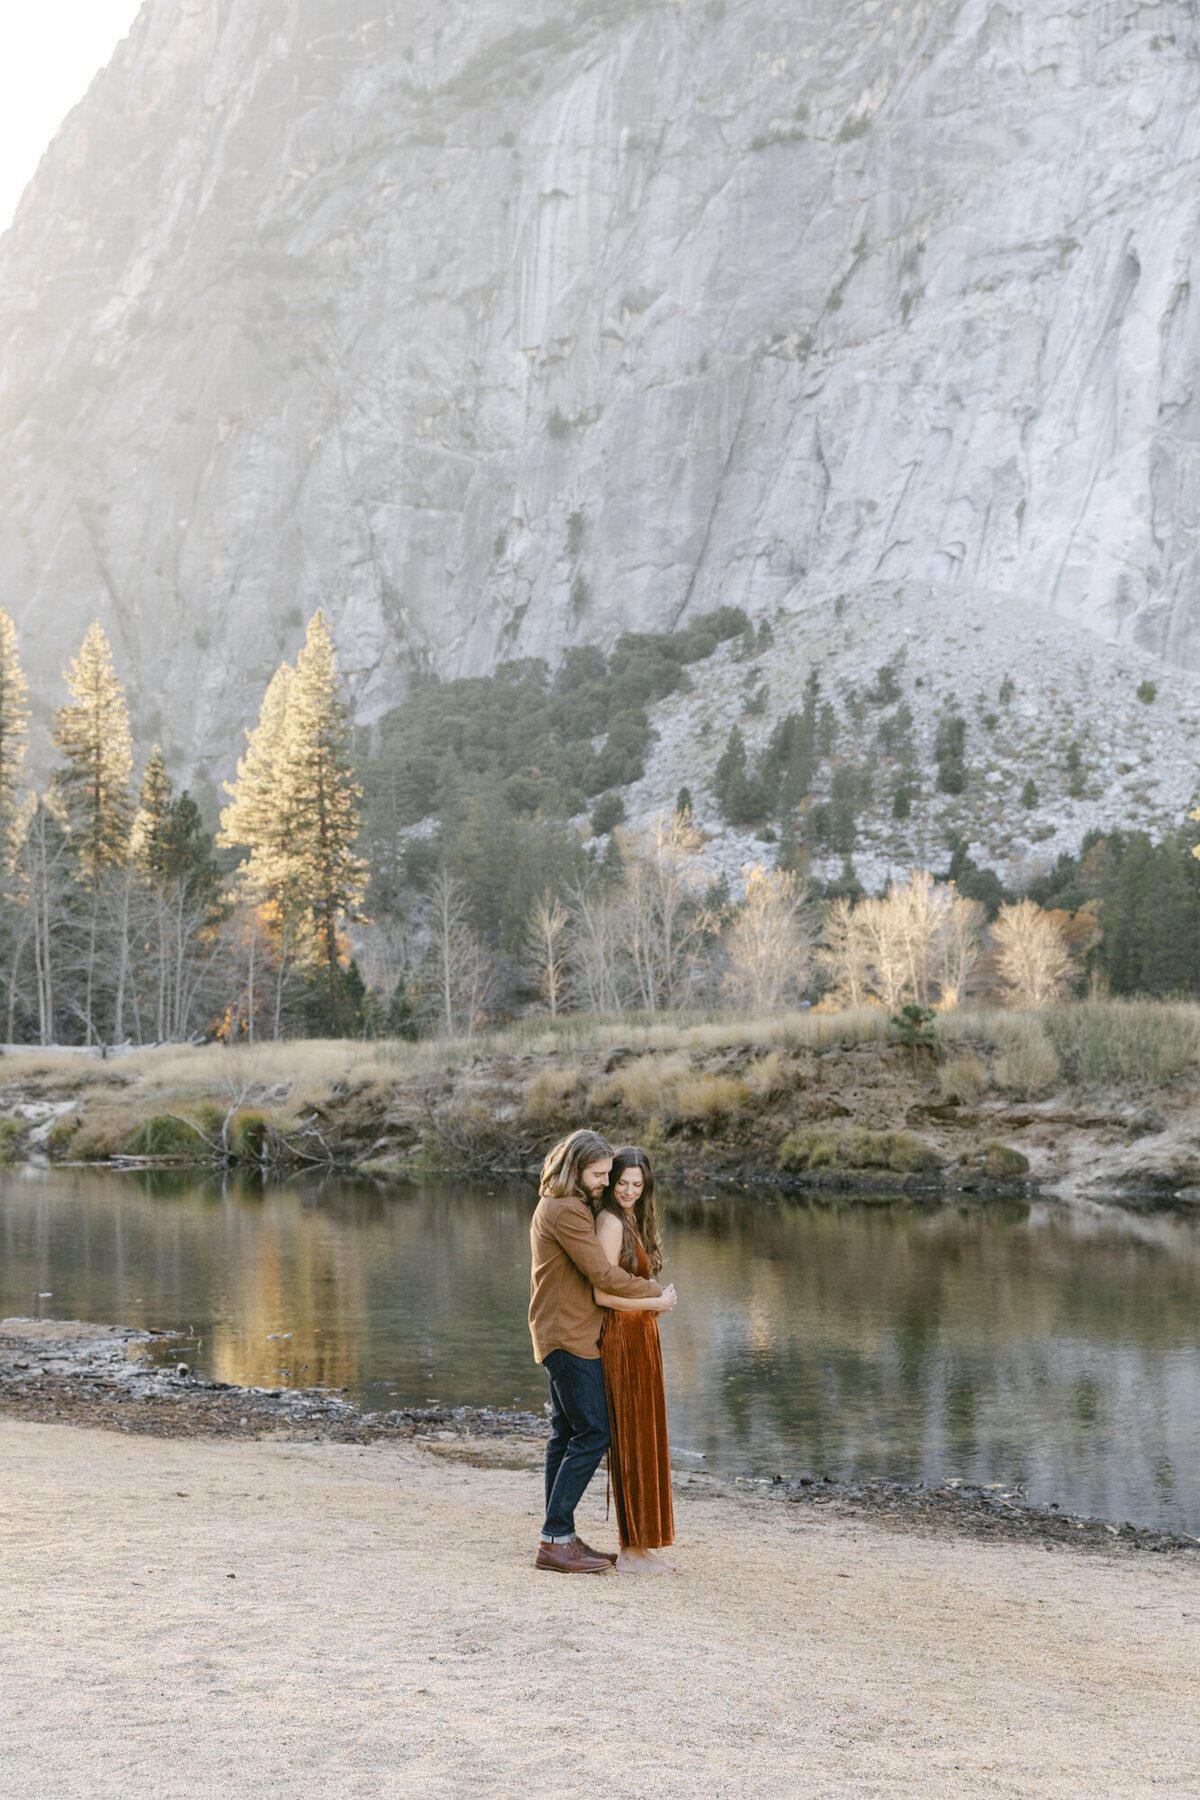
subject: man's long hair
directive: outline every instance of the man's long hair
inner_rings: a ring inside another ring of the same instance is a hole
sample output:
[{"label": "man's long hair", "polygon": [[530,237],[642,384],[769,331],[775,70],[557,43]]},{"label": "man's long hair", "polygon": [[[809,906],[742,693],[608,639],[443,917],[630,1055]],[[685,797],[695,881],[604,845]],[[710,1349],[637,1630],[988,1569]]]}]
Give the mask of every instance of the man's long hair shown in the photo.
[{"label": "man's long hair", "polygon": [[[651,1277],[657,1277],[663,1265],[663,1255],[655,1201],[655,1181],[647,1154],[638,1147],[628,1146],[616,1150],[608,1185],[599,1204],[617,1216],[621,1223],[623,1236],[618,1262],[630,1273],[638,1274],[637,1246],[639,1239],[646,1253]],[[632,1209],[625,1209],[615,1197],[615,1189],[623,1174],[632,1166],[640,1169],[643,1176],[642,1194]]]},{"label": "man's long hair", "polygon": [[595,1210],[582,1185],[582,1171],[593,1163],[607,1161],[613,1154],[612,1146],[596,1132],[588,1129],[578,1129],[559,1141],[546,1156],[542,1167],[539,1186],[540,1197],[578,1197]]}]

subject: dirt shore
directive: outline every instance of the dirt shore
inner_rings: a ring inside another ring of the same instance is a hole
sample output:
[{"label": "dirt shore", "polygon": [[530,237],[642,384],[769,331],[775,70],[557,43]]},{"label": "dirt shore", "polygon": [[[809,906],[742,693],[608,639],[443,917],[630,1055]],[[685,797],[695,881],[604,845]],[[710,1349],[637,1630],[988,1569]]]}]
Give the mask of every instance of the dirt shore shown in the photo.
[{"label": "dirt shore", "polygon": [[[506,1458],[515,1466],[540,1466],[548,1427],[542,1413],[495,1408],[427,1406],[366,1413],[336,1391],[319,1388],[248,1388],[197,1377],[170,1353],[175,1335],[71,1320],[0,1319],[0,1418],[106,1429],[158,1438],[269,1437],[277,1441],[393,1444],[417,1440],[435,1450],[471,1445],[471,1457]],[[842,1517],[884,1519],[894,1528],[951,1532],[993,1540],[1178,1554],[1195,1561],[1200,1555],[1200,1540],[1192,1535],[1070,1513],[1030,1502],[1023,1489],[994,1484],[982,1488],[951,1479],[939,1483],[847,1480],[805,1476],[736,1479],[688,1473],[688,1487],[809,1508],[833,1506]]]},{"label": "dirt shore", "polygon": [[[352,1444],[163,1438],[0,1419],[4,1578],[0,1593],[0,1795],[90,1800],[191,1797],[521,1796],[525,1800],[596,1795],[961,1800],[964,1795],[1117,1800],[1200,1794],[1200,1568],[1185,1557],[977,1541],[685,1485],[677,1493],[679,1577],[648,1581],[616,1576],[565,1579],[533,1570],[540,1479],[499,1440]],[[610,1540],[597,1482],[579,1520],[591,1542]]]}]

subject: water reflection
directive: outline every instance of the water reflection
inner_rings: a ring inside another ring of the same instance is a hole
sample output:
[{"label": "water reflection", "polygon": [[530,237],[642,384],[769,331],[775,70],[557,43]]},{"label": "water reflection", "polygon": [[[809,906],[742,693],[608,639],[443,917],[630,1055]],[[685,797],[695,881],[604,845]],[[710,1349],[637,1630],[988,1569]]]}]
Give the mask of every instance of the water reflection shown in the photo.
[{"label": "water reflection", "polygon": [[[1200,1381],[1195,1322],[1200,1315],[1200,1229],[1189,1217],[1023,1204],[964,1210],[678,1198],[668,1206],[668,1266],[683,1298],[663,1330],[674,1442],[721,1469],[1024,1481],[1034,1496],[1103,1515],[1200,1530]],[[526,1328],[529,1190],[431,1186],[383,1192],[341,1183],[278,1189],[202,1186],[180,1175],[109,1176],[83,1171],[6,1174],[0,1192],[0,1309],[191,1328],[200,1345],[188,1359],[219,1378],[243,1384],[342,1386],[372,1409],[424,1400],[541,1406],[545,1381],[531,1363]]]}]

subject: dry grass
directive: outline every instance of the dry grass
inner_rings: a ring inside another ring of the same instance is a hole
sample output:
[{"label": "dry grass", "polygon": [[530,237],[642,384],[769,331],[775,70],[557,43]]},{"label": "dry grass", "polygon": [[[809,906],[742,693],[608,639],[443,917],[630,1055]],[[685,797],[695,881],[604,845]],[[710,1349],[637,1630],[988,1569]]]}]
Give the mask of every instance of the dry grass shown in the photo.
[{"label": "dry grass", "polygon": [[778,1154],[778,1165],[785,1170],[801,1172],[877,1170],[903,1174],[929,1172],[940,1167],[940,1159],[932,1149],[910,1134],[896,1131],[873,1131],[858,1127],[814,1127],[791,1133],[781,1145]]},{"label": "dry grass", "polygon": [[1000,1037],[1005,1047],[993,1067],[993,1078],[997,1088],[1018,1098],[1032,1100],[1046,1097],[1063,1086],[1063,1071],[1058,1057],[1039,1019],[1034,1015],[1012,1015],[1005,1023]]},{"label": "dry grass", "polygon": [[707,1074],[679,1082],[674,1089],[672,1112],[677,1117],[706,1121],[736,1113],[744,1107],[749,1097],[749,1088],[745,1081],[717,1074]]},{"label": "dry grass", "polygon": [[1063,1086],[1098,1088],[1163,1084],[1200,1065],[1200,1004],[1130,999],[1105,999],[1065,1003],[1035,1013],[973,1008],[940,1016],[934,1025],[938,1039],[948,1044],[987,1044],[1001,1051],[992,1074],[997,1086],[1023,1098],[1043,1097]]},{"label": "dry grass", "polygon": [[1094,1087],[1125,1086],[1131,1083],[1162,1085],[1200,1063],[1200,1008],[1193,1004],[1130,1000],[1084,1001],[1047,1009],[1044,1028],[1059,1058],[1067,1081],[1075,1085]]},{"label": "dry grass", "polygon": [[838,1044],[885,1040],[889,1035],[888,1013],[878,1007],[864,1007],[843,1012],[791,1011],[748,1018],[723,1014],[689,1022],[684,1016],[620,1031],[618,1040],[631,1048],[664,1051],[711,1051],[724,1048],[822,1049]]},{"label": "dry grass", "polygon": [[[411,1080],[451,1073],[469,1063],[538,1058],[526,1088],[525,1109],[533,1118],[550,1116],[579,1090],[587,1064],[620,1046],[633,1054],[621,1068],[593,1082],[587,1101],[597,1107],[621,1105],[640,1118],[708,1118],[768,1099],[794,1079],[786,1053],[889,1040],[889,1015],[877,1006],[842,1012],[792,1011],[750,1018],[715,1010],[673,1015],[536,1017],[471,1037],[403,1042],[296,1040],[247,1046],[163,1046],[103,1059],[68,1049],[22,1049],[0,1058],[0,1086],[76,1091],[88,1117],[77,1147],[125,1145],[148,1117],[205,1103],[294,1110],[347,1087],[386,1090]],[[975,1006],[938,1015],[935,1036],[951,1053],[939,1074],[943,1096],[970,1102],[984,1091],[988,1061],[995,1087],[1023,1100],[1047,1096],[1067,1084],[1089,1087],[1161,1084],[1200,1064],[1200,1004],[1142,1001],[1084,1001],[1029,1014]],[[694,1061],[721,1052],[757,1052],[741,1080],[695,1069]]]},{"label": "dry grass", "polygon": [[668,1111],[678,1084],[688,1080],[692,1073],[690,1063],[682,1056],[645,1055],[623,1065],[593,1084],[588,1095],[588,1106],[600,1108],[618,1104],[643,1117],[657,1116]]},{"label": "dry grass", "polygon": [[578,1063],[572,1060],[564,1064],[553,1064],[539,1071],[528,1084],[524,1093],[523,1109],[527,1117],[534,1120],[556,1117],[561,1111],[566,1100],[581,1084],[581,1072]]},{"label": "dry grass", "polygon": [[694,1072],[688,1060],[680,1055],[648,1055],[636,1059],[594,1083],[588,1094],[588,1105],[599,1110],[617,1104],[640,1119],[682,1119],[707,1120],[734,1113],[745,1106],[751,1094],[747,1081],[720,1074]]},{"label": "dry grass", "polygon": [[939,1084],[942,1097],[945,1101],[974,1102],[984,1093],[988,1085],[988,1072],[982,1061],[974,1055],[960,1054],[949,1059],[939,1070]]},{"label": "dry grass", "polygon": [[772,1051],[751,1063],[746,1073],[745,1084],[750,1095],[759,1100],[764,1100],[781,1091],[790,1084],[783,1068],[782,1060],[778,1051]]}]

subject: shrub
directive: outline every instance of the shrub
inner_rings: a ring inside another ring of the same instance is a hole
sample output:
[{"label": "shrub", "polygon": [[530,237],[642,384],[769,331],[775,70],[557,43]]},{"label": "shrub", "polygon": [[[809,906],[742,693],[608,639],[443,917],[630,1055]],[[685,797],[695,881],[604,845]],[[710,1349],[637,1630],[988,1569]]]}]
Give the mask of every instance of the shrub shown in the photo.
[{"label": "shrub", "polygon": [[624,801],[619,793],[610,792],[601,796],[592,813],[591,826],[593,833],[598,836],[609,834],[616,826],[623,822],[626,816]]},{"label": "shrub", "polygon": [[1063,1070],[1053,1046],[1038,1020],[1022,1019],[1011,1022],[1015,1029],[1005,1030],[1005,1047],[993,1070],[993,1080],[1001,1090],[1019,1098],[1031,1099],[1044,1097],[1057,1089],[1062,1083]]},{"label": "shrub", "polygon": [[1039,792],[1034,780],[1031,776],[1025,781],[1021,794],[1021,804],[1028,809],[1036,808],[1039,803]]},{"label": "shrub", "polygon": [[970,1102],[979,1098],[988,1085],[987,1069],[979,1058],[967,1054],[951,1057],[941,1068],[939,1079],[940,1089],[943,1099],[949,1101]]},{"label": "shrub", "polygon": [[21,1146],[25,1128],[24,1121],[16,1118],[0,1118],[0,1164],[10,1164],[17,1160]]},{"label": "shrub", "polygon": [[934,1043],[933,1024],[935,1016],[933,1009],[913,1003],[907,1003],[890,1016],[889,1022],[896,1032],[901,1043],[911,1046],[928,1045]]},{"label": "shrub", "polygon": [[48,1158],[53,1161],[65,1158],[69,1155],[81,1123],[76,1115],[54,1121],[45,1139],[45,1148]]},{"label": "shrub", "polygon": [[229,1125],[228,1140],[231,1151],[240,1161],[261,1161],[271,1127],[265,1115],[258,1110],[244,1109],[237,1112]]},{"label": "shrub", "polygon": [[941,1167],[941,1160],[933,1149],[908,1133],[895,1131],[874,1131],[860,1127],[839,1128],[814,1127],[789,1134],[780,1146],[777,1159],[781,1168],[794,1171],[839,1170],[880,1170],[904,1174],[928,1172]]},{"label": "shrub", "polygon": [[966,788],[965,747],[966,721],[960,714],[952,714],[943,718],[938,725],[935,741],[934,752],[938,768],[937,785],[939,790],[952,794],[962,793]]},{"label": "shrub", "polygon": [[889,706],[895,704],[901,697],[901,691],[894,663],[888,663],[878,669],[873,686],[867,690],[865,697],[868,703],[875,706]]},{"label": "shrub", "polygon": [[1030,1166],[1028,1160],[1021,1152],[996,1140],[991,1140],[977,1150],[965,1153],[960,1159],[960,1166],[991,1179],[1012,1179],[1027,1175]]},{"label": "shrub", "polygon": [[1157,687],[1155,682],[1145,678],[1139,685],[1136,691],[1138,700],[1148,706],[1154,703],[1157,695]]},{"label": "shrub", "polygon": [[203,1154],[205,1147],[203,1139],[183,1118],[168,1114],[155,1114],[141,1122],[129,1140],[127,1147],[130,1154],[148,1156],[178,1156],[195,1157]]},{"label": "shrub", "polygon": [[892,815],[894,819],[901,820],[907,819],[911,812],[911,796],[908,787],[901,783],[894,792],[892,807]]},{"label": "shrub", "polygon": [[189,1116],[194,1119],[201,1132],[211,1141],[220,1137],[226,1115],[224,1109],[212,1101],[203,1101],[189,1109]]}]

